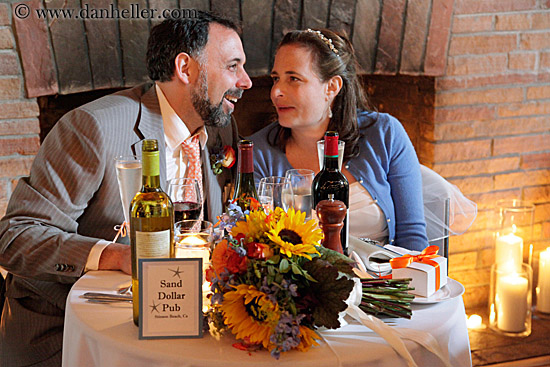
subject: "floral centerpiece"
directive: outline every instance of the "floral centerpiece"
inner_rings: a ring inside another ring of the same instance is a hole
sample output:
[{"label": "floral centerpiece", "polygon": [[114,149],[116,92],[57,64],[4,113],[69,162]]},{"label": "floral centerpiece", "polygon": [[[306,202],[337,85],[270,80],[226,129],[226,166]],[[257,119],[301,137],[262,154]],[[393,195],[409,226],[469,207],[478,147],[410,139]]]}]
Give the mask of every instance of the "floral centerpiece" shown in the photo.
[{"label": "floral centerpiece", "polygon": [[239,345],[249,348],[260,347],[266,348],[277,359],[281,353],[294,349],[306,351],[313,345],[317,345],[318,336],[315,330],[320,327],[336,328],[340,326],[338,314],[348,308],[345,302],[354,286],[352,266],[353,261],[343,255],[321,246],[322,232],[313,220],[305,222],[305,213],[290,208],[287,213],[280,208],[267,212],[258,205],[252,205],[251,210],[244,213],[233,203],[221,219],[221,226],[225,234],[218,242],[212,253],[211,266],[207,271],[207,276],[212,283],[211,307],[207,314],[209,325],[214,334],[230,332],[243,342]]}]

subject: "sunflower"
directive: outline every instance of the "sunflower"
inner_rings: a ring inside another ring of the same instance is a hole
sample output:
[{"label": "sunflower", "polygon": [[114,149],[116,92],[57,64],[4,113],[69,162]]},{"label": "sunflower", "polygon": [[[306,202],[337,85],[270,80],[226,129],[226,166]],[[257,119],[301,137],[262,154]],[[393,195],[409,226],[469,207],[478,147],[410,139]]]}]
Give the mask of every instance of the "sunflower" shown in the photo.
[{"label": "sunflower", "polygon": [[316,247],[322,236],[322,231],[317,226],[313,219],[305,223],[305,212],[297,211],[296,213],[293,208],[290,208],[286,215],[282,214],[279,220],[267,234],[270,240],[280,246],[280,252],[284,254],[288,257],[292,257],[293,255],[302,256],[310,260],[312,259],[311,254],[320,254]]},{"label": "sunflower", "polygon": [[221,309],[224,315],[225,321],[237,339],[249,340],[253,344],[261,344],[267,349],[269,349],[271,335],[280,318],[280,313],[278,305],[270,301],[265,293],[259,291],[252,285],[241,284],[235,287],[235,290],[225,293]]},{"label": "sunflower", "polygon": [[251,211],[249,215],[246,216],[246,221],[238,221],[235,225],[231,230],[231,235],[235,238],[240,234],[244,234],[247,242],[251,242],[254,240],[260,241],[262,236],[270,229],[269,223],[266,219],[267,217],[266,213],[262,210],[258,210],[256,211]]},{"label": "sunflower", "polygon": [[312,345],[315,346],[319,345],[316,340],[320,339],[317,333],[313,330],[307,327],[303,326],[299,326],[300,333],[299,336],[301,340],[300,344],[296,347],[297,349],[301,351],[306,352],[309,350]]}]

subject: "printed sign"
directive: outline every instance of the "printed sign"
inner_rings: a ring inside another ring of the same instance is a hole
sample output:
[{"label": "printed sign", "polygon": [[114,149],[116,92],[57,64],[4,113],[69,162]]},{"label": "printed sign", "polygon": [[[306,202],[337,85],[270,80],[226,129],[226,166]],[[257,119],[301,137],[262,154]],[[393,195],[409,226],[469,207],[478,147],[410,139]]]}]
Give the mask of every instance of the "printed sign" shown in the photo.
[{"label": "printed sign", "polygon": [[180,338],[193,338],[202,337],[202,259],[197,258],[177,259],[140,259],[138,264],[139,268],[139,339]]}]

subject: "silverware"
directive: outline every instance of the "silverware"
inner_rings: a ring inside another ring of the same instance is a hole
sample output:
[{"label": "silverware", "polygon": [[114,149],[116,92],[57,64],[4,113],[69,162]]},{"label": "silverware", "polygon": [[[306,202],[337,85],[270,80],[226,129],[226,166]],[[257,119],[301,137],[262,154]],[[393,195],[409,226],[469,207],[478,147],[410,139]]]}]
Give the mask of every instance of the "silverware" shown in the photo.
[{"label": "silverware", "polygon": [[121,303],[132,303],[132,300],[117,300],[91,299],[87,299],[87,302],[94,303],[104,304]]},{"label": "silverware", "polygon": [[132,302],[132,296],[130,295],[111,294],[92,292],[87,292],[82,295],[82,297],[90,301],[97,302]]},{"label": "silverware", "polygon": [[132,295],[132,285],[127,286],[129,287],[123,287],[119,289],[118,289],[117,293],[121,295],[125,295],[127,294]]}]

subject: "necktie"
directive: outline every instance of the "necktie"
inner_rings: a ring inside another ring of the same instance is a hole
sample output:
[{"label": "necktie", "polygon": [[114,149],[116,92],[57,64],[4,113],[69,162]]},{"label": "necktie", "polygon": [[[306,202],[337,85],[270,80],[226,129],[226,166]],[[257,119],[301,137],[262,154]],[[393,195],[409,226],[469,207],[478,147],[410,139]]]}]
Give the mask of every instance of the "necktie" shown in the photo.
[{"label": "necktie", "polygon": [[[203,189],[202,174],[200,155],[200,146],[198,136],[194,136],[189,138],[182,142],[182,148],[183,152],[187,155],[188,159],[187,174],[187,178],[193,178],[197,180],[200,192],[201,200],[204,201]],[[201,220],[203,219],[202,201],[201,203],[201,213],[199,219]]]}]

